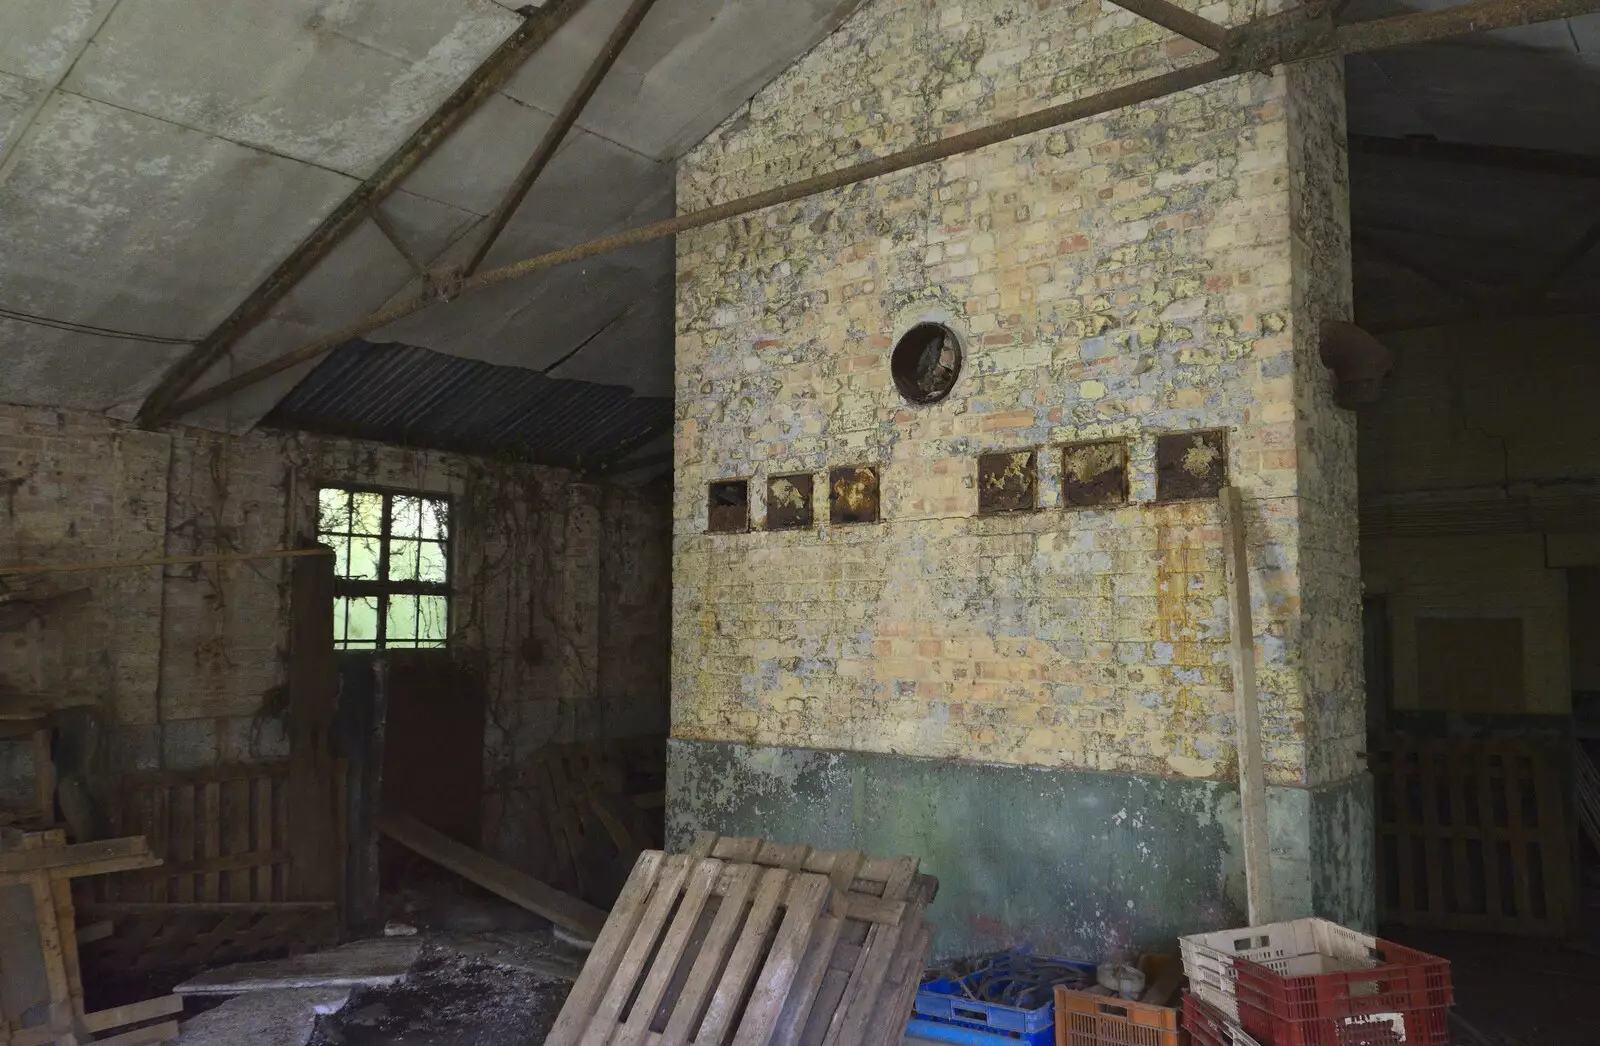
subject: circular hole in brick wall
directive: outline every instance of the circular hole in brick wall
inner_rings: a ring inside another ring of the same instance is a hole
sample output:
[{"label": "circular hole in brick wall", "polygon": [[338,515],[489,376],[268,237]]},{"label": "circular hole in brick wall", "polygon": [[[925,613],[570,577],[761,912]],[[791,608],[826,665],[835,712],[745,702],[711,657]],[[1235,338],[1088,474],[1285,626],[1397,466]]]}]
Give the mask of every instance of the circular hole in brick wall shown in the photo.
[{"label": "circular hole in brick wall", "polygon": [[891,358],[891,371],[895,384],[904,398],[914,403],[927,404],[942,400],[950,393],[959,375],[963,359],[960,339],[954,331],[940,323],[924,322],[911,327],[896,343]]}]

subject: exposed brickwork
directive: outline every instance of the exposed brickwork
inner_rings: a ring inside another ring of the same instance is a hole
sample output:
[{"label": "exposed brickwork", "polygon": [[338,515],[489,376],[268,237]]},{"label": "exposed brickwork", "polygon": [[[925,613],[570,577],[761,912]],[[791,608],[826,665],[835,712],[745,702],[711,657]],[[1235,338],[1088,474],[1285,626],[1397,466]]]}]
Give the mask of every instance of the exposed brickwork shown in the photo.
[{"label": "exposed brickwork", "polygon": [[[234,437],[199,432],[149,433],[94,415],[0,406],[0,562],[55,563],[278,548],[314,531],[316,488],[323,483],[354,483],[449,494],[455,499],[456,643],[486,666],[491,708],[486,746],[491,842],[518,829],[496,816],[504,789],[516,789],[518,755],[549,742],[661,732],[666,724],[667,505],[635,490],[582,484],[565,472],[350,441],[268,433]],[[288,753],[281,720],[262,714],[272,692],[284,683],[289,611],[284,560],[63,575],[64,583],[89,585],[93,598],[50,617],[35,642],[24,631],[0,634],[0,681],[22,691],[40,690],[96,700],[110,739],[105,770],[186,769],[223,761],[283,758]],[[0,766],[18,766],[18,754],[8,750]]]},{"label": "exposed brickwork", "polygon": [[[1344,262],[1311,264],[1302,249],[1333,249],[1346,238],[1337,68],[1303,74],[1243,77],[679,237],[673,712],[676,736],[767,745],[850,749],[1203,778],[1231,776],[1235,762],[1221,531],[1214,502],[1154,505],[1157,434],[1226,427],[1230,475],[1246,494],[1269,777],[1290,784],[1348,773],[1348,758],[1311,751],[1323,736],[1339,747],[1360,707],[1355,588],[1353,475],[1319,480],[1302,503],[1303,458],[1313,456],[1325,474],[1354,468],[1350,422],[1332,413],[1325,380],[1313,365],[1315,320],[1348,308]],[[771,85],[683,161],[679,207],[696,208],[1193,61],[1192,47],[1132,15],[1095,3],[876,1]],[[767,476],[864,463],[881,467],[882,523],[764,533]],[[897,334],[926,319],[947,321],[967,338],[965,368],[948,400],[910,407],[893,388],[887,358]],[[1125,437],[1129,441],[1129,506],[1061,508],[1062,444]],[[1039,510],[978,519],[977,455],[1038,448]],[[707,483],[750,476],[754,534],[707,535]],[[1309,587],[1301,581],[1307,556],[1337,579]],[[1219,22],[1246,18],[1249,5],[1202,8]],[[1308,695],[1338,707],[1308,716]]]}]

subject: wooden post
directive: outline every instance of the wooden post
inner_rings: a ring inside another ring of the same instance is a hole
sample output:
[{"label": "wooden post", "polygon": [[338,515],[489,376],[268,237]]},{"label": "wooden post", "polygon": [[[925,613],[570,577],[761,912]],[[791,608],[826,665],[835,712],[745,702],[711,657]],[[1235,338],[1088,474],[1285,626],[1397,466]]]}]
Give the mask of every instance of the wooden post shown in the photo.
[{"label": "wooden post", "polygon": [[1236,738],[1249,923],[1254,926],[1272,922],[1274,909],[1258,697],[1255,679],[1255,655],[1247,547],[1247,529],[1239,489],[1230,485],[1221,491],[1220,498],[1227,549],[1227,575],[1235,698]]},{"label": "wooden post", "polygon": [[293,859],[288,900],[333,901],[339,897],[341,856],[338,852],[334,789],[335,763],[331,746],[333,719],[338,683],[333,641],[333,559],[327,555],[292,559],[290,662],[288,676],[290,739],[290,765],[287,785],[289,846]]}]

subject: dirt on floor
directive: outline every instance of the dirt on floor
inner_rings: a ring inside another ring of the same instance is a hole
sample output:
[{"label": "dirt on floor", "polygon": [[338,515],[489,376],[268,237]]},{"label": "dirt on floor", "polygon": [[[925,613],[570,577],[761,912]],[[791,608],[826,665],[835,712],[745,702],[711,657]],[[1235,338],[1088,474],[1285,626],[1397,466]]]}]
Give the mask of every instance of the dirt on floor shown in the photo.
[{"label": "dirt on floor", "polygon": [[308,1046],[526,1046],[543,1042],[572,984],[519,965],[508,965],[443,948],[430,947],[405,980],[391,987],[359,990],[339,1012],[318,1019]]}]

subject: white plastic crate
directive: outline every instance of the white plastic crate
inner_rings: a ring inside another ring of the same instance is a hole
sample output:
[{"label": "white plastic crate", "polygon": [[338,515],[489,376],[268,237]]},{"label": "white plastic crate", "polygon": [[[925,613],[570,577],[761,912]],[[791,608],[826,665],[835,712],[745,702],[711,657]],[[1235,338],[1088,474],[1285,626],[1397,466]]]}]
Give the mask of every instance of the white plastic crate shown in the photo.
[{"label": "white plastic crate", "polygon": [[1283,976],[1292,977],[1374,968],[1378,963],[1376,957],[1377,939],[1320,918],[1303,918],[1294,921],[1180,937],[1179,942],[1186,974],[1193,992],[1235,1021],[1239,1019],[1234,959],[1239,957],[1264,966]]}]

